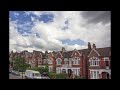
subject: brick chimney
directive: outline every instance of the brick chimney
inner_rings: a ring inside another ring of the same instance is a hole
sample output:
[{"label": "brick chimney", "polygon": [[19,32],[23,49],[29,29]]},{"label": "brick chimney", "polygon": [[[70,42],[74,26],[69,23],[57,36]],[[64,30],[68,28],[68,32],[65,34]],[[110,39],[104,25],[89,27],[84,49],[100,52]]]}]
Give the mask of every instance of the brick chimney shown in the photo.
[{"label": "brick chimney", "polygon": [[88,49],[91,50],[91,45],[89,41],[88,44]]},{"label": "brick chimney", "polygon": [[93,43],[93,48],[96,49],[96,45],[94,44]]},{"label": "brick chimney", "polygon": [[64,47],[62,47],[62,53],[66,51]]}]

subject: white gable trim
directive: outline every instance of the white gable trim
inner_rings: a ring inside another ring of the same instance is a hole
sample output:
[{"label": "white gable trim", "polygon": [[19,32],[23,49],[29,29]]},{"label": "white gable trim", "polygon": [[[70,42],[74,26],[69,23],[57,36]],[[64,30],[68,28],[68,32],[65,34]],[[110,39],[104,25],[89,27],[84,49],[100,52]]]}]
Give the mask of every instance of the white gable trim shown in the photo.
[{"label": "white gable trim", "polygon": [[74,51],[71,56],[72,57],[74,52],[77,51],[79,53],[80,57],[81,55],[78,50],[74,50]]},{"label": "white gable trim", "polygon": [[81,57],[81,55],[82,55],[77,49],[77,51]]},{"label": "white gable trim", "polygon": [[60,53],[61,57],[63,57],[61,53],[60,52],[59,53],[58,51],[56,56]]},{"label": "white gable trim", "polygon": [[99,56],[101,55],[93,48],[89,55],[88,54],[88,58],[93,51],[94,50],[98,55]]},{"label": "white gable trim", "polygon": [[52,52],[51,51],[52,58],[54,56]]},{"label": "white gable trim", "polygon": [[61,56],[62,57],[63,57],[61,53],[59,52]]}]

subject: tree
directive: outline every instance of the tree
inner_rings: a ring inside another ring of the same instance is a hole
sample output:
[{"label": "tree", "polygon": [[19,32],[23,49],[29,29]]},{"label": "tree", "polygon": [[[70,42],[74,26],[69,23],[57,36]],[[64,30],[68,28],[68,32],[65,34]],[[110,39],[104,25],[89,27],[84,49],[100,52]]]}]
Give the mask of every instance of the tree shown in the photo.
[{"label": "tree", "polygon": [[19,71],[25,71],[27,67],[31,66],[25,62],[27,61],[22,57],[17,57],[12,61],[14,61],[13,64],[13,69]]},{"label": "tree", "polygon": [[47,63],[44,69],[43,67],[44,71],[44,72],[48,72],[48,65]]},{"label": "tree", "polygon": [[46,64],[45,68],[41,67],[28,68],[26,69],[32,70],[39,71],[41,74],[45,72],[48,72],[48,65]]}]

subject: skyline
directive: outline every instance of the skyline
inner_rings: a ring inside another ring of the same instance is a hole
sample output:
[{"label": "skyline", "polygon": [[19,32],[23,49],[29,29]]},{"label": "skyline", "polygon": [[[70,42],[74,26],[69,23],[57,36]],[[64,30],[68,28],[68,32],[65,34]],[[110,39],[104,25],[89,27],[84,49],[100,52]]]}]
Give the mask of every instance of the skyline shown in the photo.
[{"label": "skyline", "polygon": [[48,51],[60,51],[62,47],[66,47],[64,48],[68,51],[76,49],[86,49],[87,47],[87,43],[90,42],[91,44],[95,43],[97,48],[108,47],[110,47],[111,39],[111,28],[110,11],[80,11],[82,12],[74,11],[11,11],[9,12],[9,16],[10,42],[10,51],[15,51],[19,52],[25,50],[27,50],[31,52],[32,50],[43,51],[43,52],[47,50]]}]

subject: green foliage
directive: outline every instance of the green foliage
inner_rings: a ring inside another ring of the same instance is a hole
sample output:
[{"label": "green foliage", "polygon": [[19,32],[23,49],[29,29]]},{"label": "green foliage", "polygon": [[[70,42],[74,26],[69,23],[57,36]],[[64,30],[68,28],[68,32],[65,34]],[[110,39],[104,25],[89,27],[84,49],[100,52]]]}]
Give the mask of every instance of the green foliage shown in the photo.
[{"label": "green foliage", "polygon": [[76,75],[75,79],[85,79],[83,77],[77,76]]},{"label": "green foliage", "polygon": [[49,72],[49,75],[51,79],[65,79],[66,77],[64,73],[62,73],[58,74],[53,72]]},{"label": "green foliage", "polygon": [[48,65],[47,63],[44,69],[43,67],[43,71],[45,72],[48,72]]},{"label": "green foliage", "polygon": [[20,70],[21,71],[25,71],[28,66],[29,68],[29,64],[26,63],[24,58],[20,57],[16,57],[13,61],[13,69],[19,71]]},{"label": "green foliage", "polygon": [[32,67],[34,68],[26,68],[30,70],[40,71],[40,68],[36,67]]},{"label": "green foliage", "polygon": [[26,69],[33,70],[41,72],[39,73],[48,72],[48,65],[46,65],[45,68],[41,67],[37,67],[29,68]]},{"label": "green foliage", "polygon": [[65,79],[65,74],[61,73],[60,74],[56,74],[56,79]]},{"label": "green foliage", "polygon": [[49,77],[52,79],[56,79],[56,73],[52,72],[49,72]]}]

